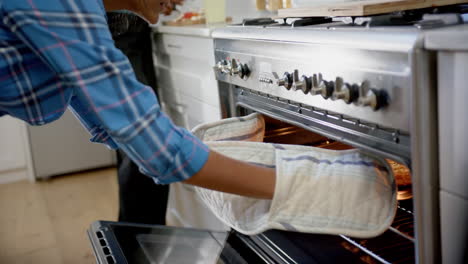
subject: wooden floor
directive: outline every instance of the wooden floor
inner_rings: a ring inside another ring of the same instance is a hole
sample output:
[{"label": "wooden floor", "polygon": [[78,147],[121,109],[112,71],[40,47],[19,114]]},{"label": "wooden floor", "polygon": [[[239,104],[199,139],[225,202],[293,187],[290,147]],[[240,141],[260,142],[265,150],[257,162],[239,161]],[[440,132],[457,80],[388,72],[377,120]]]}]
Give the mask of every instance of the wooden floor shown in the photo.
[{"label": "wooden floor", "polygon": [[94,256],[87,237],[86,230],[94,220],[116,220],[118,208],[117,197],[117,182],[115,169],[107,169],[79,174],[54,178],[48,181],[33,184],[27,181],[9,184],[0,185],[0,264],[16,263],[20,264],[27,263],[47,264],[66,263],[95,263]]}]

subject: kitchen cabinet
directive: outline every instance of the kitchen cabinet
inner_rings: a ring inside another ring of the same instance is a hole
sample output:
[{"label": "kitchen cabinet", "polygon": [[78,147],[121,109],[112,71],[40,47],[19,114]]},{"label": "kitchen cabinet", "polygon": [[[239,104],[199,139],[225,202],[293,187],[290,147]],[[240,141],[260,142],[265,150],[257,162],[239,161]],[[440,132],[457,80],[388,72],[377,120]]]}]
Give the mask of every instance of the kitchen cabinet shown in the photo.
[{"label": "kitchen cabinet", "polygon": [[200,25],[191,27],[193,30],[191,31],[185,27],[180,27],[180,33],[177,27],[158,27],[155,34],[154,53],[159,97],[163,110],[172,118],[176,125],[190,129],[199,123],[216,121],[221,117],[217,82],[214,78],[212,67],[214,63],[213,41],[210,36],[210,29]]},{"label": "kitchen cabinet", "polygon": [[[163,26],[155,28],[154,41],[154,57],[157,80],[157,89],[159,98],[163,111],[169,115],[175,124],[190,130],[198,124],[216,121],[221,119],[220,104],[217,82],[213,73],[213,67],[215,63],[213,44],[211,33],[212,28],[201,25],[178,27]],[[181,183],[171,184],[166,218],[166,224],[172,226],[196,228],[214,230],[228,230],[229,228],[216,218],[198,197],[195,190],[192,186]]]},{"label": "kitchen cabinet", "polygon": [[4,183],[28,178],[27,177],[27,156],[25,144],[25,136],[26,124],[25,124],[19,120],[6,116],[0,118],[0,183]]},{"label": "kitchen cabinet", "polygon": [[90,142],[90,135],[70,111],[68,109],[60,119],[44,126],[27,126],[27,132],[29,139],[28,149],[31,154],[31,164],[34,178],[39,179],[46,179],[53,176],[98,168],[111,166],[115,164],[115,153],[109,149],[104,145]]},{"label": "kitchen cabinet", "polygon": [[4,183],[28,178],[33,181],[39,179],[46,179],[53,176],[103,167],[111,166],[115,164],[115,153],[103,145],[90,142],[90,136],[71,112],[67,111],[59,120],[43,126],[30,126],[19,120],[7,116],[0,118],[0,183]]}]

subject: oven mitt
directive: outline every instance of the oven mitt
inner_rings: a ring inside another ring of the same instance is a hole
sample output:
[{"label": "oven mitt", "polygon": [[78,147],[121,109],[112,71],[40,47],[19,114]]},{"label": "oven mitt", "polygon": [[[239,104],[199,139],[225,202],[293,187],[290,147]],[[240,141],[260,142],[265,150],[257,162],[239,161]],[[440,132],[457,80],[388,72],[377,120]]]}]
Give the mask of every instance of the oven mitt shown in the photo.
[{"label": "oven mitt", "polygon": [[383,159],[366,155],[357,150],[336,151],[304,146],[286,145],[252,142],[206,142],[211,149],[232,158],[267,167],[276,168],[276,185],[273,200],[255,199],[196,187],[196,189],[201,198],[221,221],[240,232],[249,235],[257,234],[269,229],[277,229],[309,233],[342,234],[358,238],[365,238],[377,236],[386,231],[392,222],[397,208],[396,187],[391,170]]},{"label": "oven mitt", "polygon": [[263,141],[265,130],[265,122],[261,114],[254,113],[247,116],[241,117],[236,117],[224,119],[215,122],[199,125],[192,129],[193,134],[203,141],[259,141],[259,142]]},{"label": "oven mitt", "polygon": [[[179,182],[171,184],[170,188],[168,206],[166,217],[166,222],[171,225],[199,228],[208,230],[225,231],[231,229],[217,219],[212,212],[200,198],[195,191],[195,186]],[[238,118],[238,117],[226,119],[206,124],[201,124],[193,129],[192,133],[196,135],[201,139],[213,141],[220,140],[234,140],[257,141],[262,141],[264,136],[265,127],[265,123],[262,115],[255,113],[248,116]]]}]

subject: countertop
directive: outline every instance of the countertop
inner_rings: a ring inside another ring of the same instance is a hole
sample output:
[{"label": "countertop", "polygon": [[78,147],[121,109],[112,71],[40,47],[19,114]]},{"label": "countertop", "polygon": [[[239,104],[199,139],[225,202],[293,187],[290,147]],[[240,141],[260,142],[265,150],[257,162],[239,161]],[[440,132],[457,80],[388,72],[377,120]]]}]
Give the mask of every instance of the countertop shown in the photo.
[{"label": "countertop", "polygon": [[433,30],[427,32],[425,38],[425,49],[442,50],[449,50],[468,51],[468,24],[467,24],[450,27]]},{"label": "countertop", "polygon": [[217,28],[224,27],[227,25],[225,24],[210,25],[208,26],[204,24],[197,24],[199,25],[179,26],[167,26],[159,25],[153,26],[153,31],[159,33],[163,33],[183,35],[203,37],[210,38],[211,36],[212,31]]}]

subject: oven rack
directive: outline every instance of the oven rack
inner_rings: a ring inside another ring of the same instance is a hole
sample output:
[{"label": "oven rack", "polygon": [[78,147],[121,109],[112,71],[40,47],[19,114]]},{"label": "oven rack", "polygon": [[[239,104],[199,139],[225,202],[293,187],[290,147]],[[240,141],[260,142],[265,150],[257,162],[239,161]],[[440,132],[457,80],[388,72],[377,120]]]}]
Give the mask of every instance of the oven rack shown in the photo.
[{"label": "oven rack", "polygon": [[[242,254],[251,258],[252,251],[256,257],[256,261],[251,263],[285,264],[312,263],[366,263],[370,264],[379,263],[415,263],[415,247],[414,238],[408,236],[403,234],[404,230],[399,230],[395,224],[388,230],[378,237],[367,239],[357,239],[341,235],[340,236],[317,234],[298,233],[289,231],[270,230],[258,235],[251,236],[243,235],[233,230],[229,240],[239,240],[237,243],[243,247]],[[400,202],[395,219],[396,223],[401,223],[400,219],[406,218],[405,222],[412,222],[413,220],[407,218],[408,214],[413,216],[411,212],[412,204],[411,199]],[[245,253],[246,248],[249,253]]]},{"label": "oven rack", "polygon": [[[414,229],[414,216],[411,210],[399,205],[395,218],[390,228],[383,235],[369,239],[356,239],[341,235],[340,235],[345,241],[354,247],[350,247],[344,244],[344,247],[356,254],[360,255],[362,260],[367,263],[382,263],[386,264],[393,263],[415,263],[414,252],[415,248]],[[374,261],[371,261],[367,256],[371,256]]]}]

